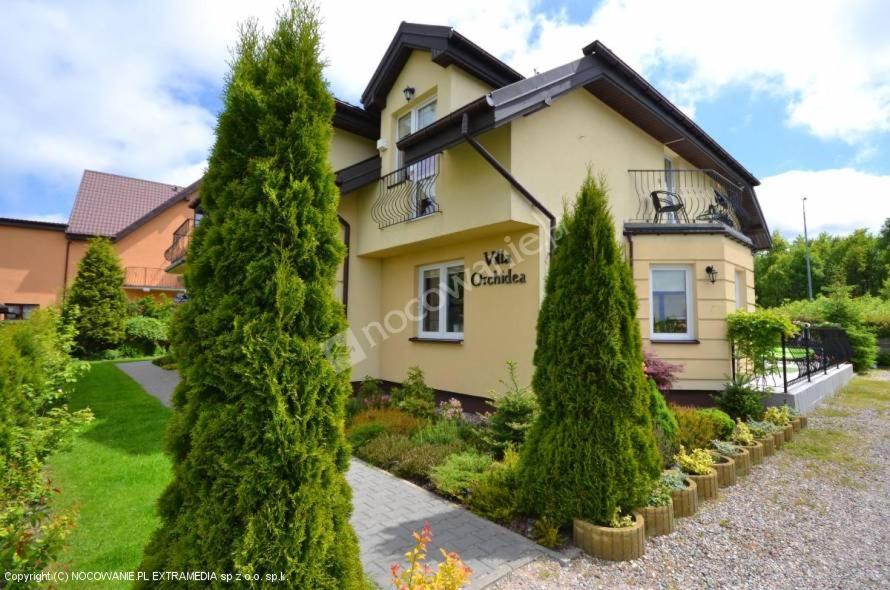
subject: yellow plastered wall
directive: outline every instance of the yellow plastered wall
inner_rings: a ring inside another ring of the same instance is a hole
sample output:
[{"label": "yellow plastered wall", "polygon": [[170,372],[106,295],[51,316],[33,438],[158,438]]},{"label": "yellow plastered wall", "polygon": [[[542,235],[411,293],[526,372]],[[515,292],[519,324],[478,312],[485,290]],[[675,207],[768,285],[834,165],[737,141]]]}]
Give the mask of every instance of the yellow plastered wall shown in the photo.
[{"label": "yellow plastered wall", "polygon": [[329,157],[332,167],[336,171],[347,167],[369,158],[377,154],[376,147],[374,141],[347,131],[338,128],[334,128],[332,136]]},{"label": "yellow plastered wall", "polygon": [[[466,394],[484,395],[506,375],[506,361],[517,361],[520,383],[530,383],[535,337],[535,320],[539,303],[537,248],[521,249],[522,237],[528,234],[535,234],[529,242],[537,242],[537,228],[506,234],[499,232],[487,237],[421,250],[381,260],[382,307],[378,325],[367,329],[380,352],[380,379],[403,381],[409,368],[416,365],[424,371],[427,384],[435,388]],[[464,305],[464,339],[463,343],[416,342],[409,339],[417,335],[418,268],[427,264],[458,260],[464,261],[467,286]],[[500,248],[511,249],[510,243],[516,248],[512,265],[497,268],[527,275],[525,283],[490,285],[473,287],[469,284],[473,271],[490,272],[484,261],[484,252]]]},{"label": "yellow plastered wall", "polygon": [[36,304],[42,308],[56,303],[62,289],[64,278],[67,241],[64,232],[37,228],[8,226],[0,226],[0,251],[3,255],[0,259],[0,303],[19,304]]},{"label": "yellow plastered wall", "polygon": [[[661,359],[684,366],[675,388],[695,390],[716,390],[722,387],[731,371],[730,348],[726,336],[726,315],[736,311],[735,283],[736,271],[741,271],[745,284],[745,306],[751,312],[754,308],[753,255],[747,247],[722,234],[697,235],[662,235],[633,235],[633,273],[639,304],[638,315],[640,323],[644,349],[653,350]],[[686,265],[692,269],[694,333],[695,343],[655,343],[650,340],[650,271],[653,265]],[[705,270],[706,266],[714,266],[718,273],[715,283],[711,283]]]}]

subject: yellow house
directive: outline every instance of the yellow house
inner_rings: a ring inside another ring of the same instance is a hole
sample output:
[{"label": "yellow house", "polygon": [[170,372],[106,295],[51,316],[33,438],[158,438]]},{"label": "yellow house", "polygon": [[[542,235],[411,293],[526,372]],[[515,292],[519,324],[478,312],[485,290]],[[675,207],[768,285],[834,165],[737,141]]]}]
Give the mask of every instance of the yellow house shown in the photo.
[{"label": "yellow house", "polygon": [[[443,395],[476,400],[498,386],[508,360],[517,361],[521,380],[531,380],[536,321],[551,251],[559,243],[555,228],[589,170],[607,182],[616,235],[622,243],[636,282],[644,347],[684,367],[676,394],[694,396],[721,388],[732,368],[724,318],[729,312],[754,306],[753,252],[770,247],[769,232],[754,191],[757,179],[660,93],[598,41],[580,49],[578,59],[527,79],[451,28],[402,23],[368,84],[359,107],[337,101],[330,158],[341,192],[340,215],[349,255],[340,272],[339,293],[347,309],[353,381],[368,375],[389,382],[401,382],[412,365],[421,367],[428,383]],[[174,239],[170,270],[181,268],[187,231]]]}]

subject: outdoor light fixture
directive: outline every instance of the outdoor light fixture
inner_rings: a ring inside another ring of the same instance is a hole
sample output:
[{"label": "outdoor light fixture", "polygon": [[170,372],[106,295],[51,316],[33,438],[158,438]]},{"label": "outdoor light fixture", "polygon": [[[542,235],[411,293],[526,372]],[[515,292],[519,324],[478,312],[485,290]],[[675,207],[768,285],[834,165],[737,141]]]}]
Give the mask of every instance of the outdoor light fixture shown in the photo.
[{"label": "outdoor light fixture", "polygon": [[415,88],[411,86],[406,86],[403,91],[406,101],[410,101],[414,96],[415,92]]},{"label": "outdoor light fixture", "polygon": [[711,283],[714,284],[716,281],[718,273],[717,269],[714,266],[710,265],[705,268],[705,270]]}]

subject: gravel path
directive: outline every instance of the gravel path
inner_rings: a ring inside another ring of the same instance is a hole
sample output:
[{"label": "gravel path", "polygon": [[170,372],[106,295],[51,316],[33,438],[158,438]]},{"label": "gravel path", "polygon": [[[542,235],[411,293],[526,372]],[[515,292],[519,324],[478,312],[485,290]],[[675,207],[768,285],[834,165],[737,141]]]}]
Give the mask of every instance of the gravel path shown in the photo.
[{"label": "gravel path", "polygon": [[890,371],[874,371],[867,381],[853,381],[851,392],[868,386],[870,396],[842,393],[809,417],[809,428],[734,487],[722,490],[718,502],[709,502],[692,518],[677,519],[678,529],[673,535],[648,540],[645,557],[632,562],[612,563],[567,551],[573,558],[565,568],[552,561],[540,560],[521,568],[492,587],[499,589],[540,589],[637,588],[670,589],[706,588],[759,589],[831,589],[890,588],[890,462]]}]

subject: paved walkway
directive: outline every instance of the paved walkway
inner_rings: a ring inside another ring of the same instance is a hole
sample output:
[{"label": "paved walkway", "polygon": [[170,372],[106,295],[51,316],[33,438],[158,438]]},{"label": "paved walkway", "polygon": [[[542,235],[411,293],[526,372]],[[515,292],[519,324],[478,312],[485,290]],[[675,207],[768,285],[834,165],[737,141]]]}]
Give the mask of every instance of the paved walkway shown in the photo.
[{"label": "paved walkway", "polygon": [[[521,535],[476,516],[463,508],[417,486],[353,458],[347,478],[353,490],[354,510],[351,521],[360,541],[361,557],[365,571],[382,588],[390,588],[390,566],[394,563],[404,564],[404,554],[413,546],[412,531],[418,531],[428,522],[434,538],[427,554],[432,561],[441,561],[440,547],[457,553],[474,571],[469,589],[482,588],[518,568],[536,559],[552,554]],[[169,407],[172,392],[179,380],[178,372],[164,370],[148,362],[117,363],[120,368],[165,405]]]}]

